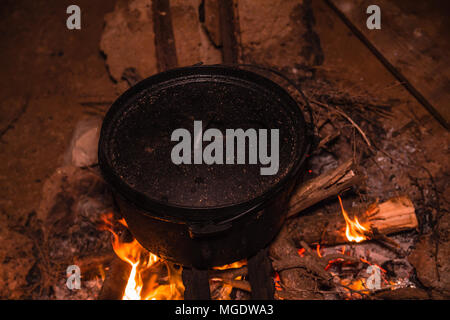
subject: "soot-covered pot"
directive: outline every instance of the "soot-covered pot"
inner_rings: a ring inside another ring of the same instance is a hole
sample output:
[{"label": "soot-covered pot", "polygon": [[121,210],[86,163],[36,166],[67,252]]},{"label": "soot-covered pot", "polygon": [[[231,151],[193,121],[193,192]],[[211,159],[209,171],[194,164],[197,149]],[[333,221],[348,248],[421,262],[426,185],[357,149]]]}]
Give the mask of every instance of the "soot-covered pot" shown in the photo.
[{"label": "soot-covered pot", "polygon": [[128,90],[112,105],[103,122],[99,145],[99,164],[105,179],[113,188],[117,202],[132,234],[147,249],[158,256],[181,264],[202,268],[226,264],[251,256],[266,245],[278,232],[284,220],[288,198],[302,173],[306,155],[311,147],[311,139],[301,107],[283,88],[265,77],[247,70],[222,66],[197,66],[172,70],[147,78]]}]

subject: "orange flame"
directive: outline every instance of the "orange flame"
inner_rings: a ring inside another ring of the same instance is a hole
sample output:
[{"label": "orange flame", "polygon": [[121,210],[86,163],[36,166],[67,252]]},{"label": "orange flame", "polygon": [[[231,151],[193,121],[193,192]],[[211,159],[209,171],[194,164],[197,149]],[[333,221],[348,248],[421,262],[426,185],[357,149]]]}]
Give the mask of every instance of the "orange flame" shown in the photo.
[{"label": "orange flame", "polygon": [[244,260],[237,261],[230,264],[225,264],[227,265],[213,267],[213,269],[218,270],[224,270],[232,268],[239,268],[243,266],[247,265],[247,263],[246,259],[242,259]]},{"label": "orange flame", "polygon": [[320,249],[320,244],[317,244],[316,249],[318,257],[322,258],[322,255]]},{"label": "orange flame", "polygon": [[[162,261],[160,258],[143,248],[135,238],[132,242],[121,242],[118,235],[113,229],[112,214],[107,214],[102,217],[104,224],[99,228],[109,230],[113,234],[112,244],[114,251],[119,258],[132,266],[131,270],[123,296],[121,300],[174,300],[183,298],[184,288],[181,276],[181,267],[177,270],[169,263],[166,264],[169,282],[168,284],[159,284],[154,274],[150,277],[150,281],[144,281],[146,272],[150,273],[157,263]],[[127,226],[124,219],[117,221],[124,226]]]},{"label": "orange flame", "polygon": [[369,231],[367,228],[360,224],[357,217],[355,217],[353,222],[349,217],[348,214],[344,208],[340,196],[338,196],[342,212],[343,215],[346,222],[346,236],[349,242],[356,242],[358,243],[367,239],[366,233]]}]

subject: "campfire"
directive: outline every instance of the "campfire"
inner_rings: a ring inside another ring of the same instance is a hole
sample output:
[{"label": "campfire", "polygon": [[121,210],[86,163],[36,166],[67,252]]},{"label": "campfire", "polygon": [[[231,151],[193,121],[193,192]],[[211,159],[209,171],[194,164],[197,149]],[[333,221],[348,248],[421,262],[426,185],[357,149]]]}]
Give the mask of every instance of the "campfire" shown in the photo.
[{"label": "campfire", "polygon": [[[412,241],[411,236],[419,227],[415,206],[409,196],[399,195],[380,201],[369,202],[356,198],[349,189],[364,187],[366,178],[351,158],[330,169],[307,179],[294,190],[288,203],[287,218],[280,232],[265,250],[254,257],[222,266],[196,271],[161,258],[145,249],[130,233],[127,223],[115,205],[108,188],[95,168],[86,169],[62,168],[49,180],[41,209],[42,213],[59,207],[59,199],[70,199],[75,214],[73,223],[82,227],[85,222],[94,223],[98,234],[94,240],[80,239],[80,246],[90,241],[106,245],[110,243],[112,250],[102,249],[98,255],[65,258],[64,253],[76,249],[66,249],[79,244],[66,242],[66,228],[62,229],[50,214],[46,220],[45,243],[52,244],[53,251],[48,252],[57,261],[67,261],[80,267],[85,282],[97,292],[95,297],[101,299],[150,300],[180,299],[195,298],[195,294],[204,289],[213,300],[249,299],[255,294],[282,300],[291,299],[365,299],[389,297],[389,293],[415,292],[417,284],[413,280],[414,270],[406,258]],[[254,270],[260,269],[260,275],[251,277]],[[197,282],[198,271],[203,280]],[[83,232],[84,237],[95,231]],[[251,284],[256,278],[258,285]],[[56,291],[60,296],[63,291]]]},{"label": "campfire", "polygon": [[[59,210],[61,198],[73,204],[68,210],[75,212],[73,224],[83,227],[83,223],[95,224],[96,231],[84,232],[83,237],[93,232],[98,234],[95,240],[80,240],[80,245],[92,241],[111,246],[111,251],[105,248],[97,255],[91,256],[65,257],[63,252],[70,252],[75,244],[66,242],[66,229],[61,229],[54,216],[46,215],[45,243],[52,244],[53,251],[48,252],[57,261],[67,261],[80,267],[83,278],[96,291],[95,298],[129,300],[166,300],[208,298],[220,300],[261,298],[286,300],[295,299],[368,299],[389,297],[389,293],[415,292],[417,284],[414,280],[414,270],[407,258],[413,240],[411,236],[420,227],[415,206],[408,195],[398,195],[382,200],[370,200],[351,191],[366,189],[367,178],[362,169],[351,158],[335,164],[323,172],[317,171],[313,166],[306,171],[306,181],[295,188],[290,196],[286,210],[286,218],[280,231],[265,249],[246,259],[222,266],[200,269],[186,267],[160,257],[149,251],[135,238],[96,167],[81,168],[63,167],[49,180],[41,208],[41,216],[52,210]],[[312,163],[317,155],[309,155]],[[326,147],[327,141],[318,143]],[[324,141],[331,139],[325,134]],[[94,134],[90,139],[99,139]],[[55,248],[66,248],[58,252]]]},{"label": "campfire", "polygon": [[[370,252],[361,252],[356,245],[366,241],[376,241],[397,254],[404,254],[400,245],[386,235],[417,228],[418,224],[413,203],[406,197],[396,197],[381,203],[376,202],[367,206],[364,210],[359,208],[349,213],[344,207],[341,196],[337,195],[341,212],[325,219],[317,226],[318,221],[312,217],[303,217],[302,226],[298,224],[287,234],[286,227],[272,245],[273,272],[271,276],[276,290],[274,297],[281,299],[292,299],[296,289],[290,288],[281,280],[280,275],[284,278],[290,278],[293,270],[304,268],[328,283],[334,290],[317,290],[330,295],[334,294],[345,299],[361,299],[376,293],[414,286],[408,279],[392,277],[383,267],[370,261]],[[126,271],[126,281],[122,283],[123,287],[113,284],[113,292],[102,292],[100,296],[114,296],[123,300],[174,300],[183,299],[185,288],[182,277],[182,267],[161,259],[141,246],[136,239],[125,241],[126,236],[130,236],[125,219],[114,219],[113,212],[101,216],[100,230],[108,230],[112,235],[112,246],[117,258],[126,263],[122,266]],[[212,268],[209,272],[209,283],[213,299],[229,300],[239,290],[242,298],[251,293],[247,261],[243,260],[231,264]],[[297,209],[310,201],[307,195],[316,197],[321,190],[328,189],[330,181],[323,185],[323,177],[317,177],[299,189],[290,202],[290,215],[295,216]],[[359,181],[351,163],[347,162],[328,174],[336,191],[347,186],[348,181]],[[301,248],[297,248],[286,238],[288,234],[292,234],[293,230],[299,232],[292,238]],[[277,256],[277,250],[283,251],[283,256]],[[284,253],[287,249],[291,251],[288,255]]]}]

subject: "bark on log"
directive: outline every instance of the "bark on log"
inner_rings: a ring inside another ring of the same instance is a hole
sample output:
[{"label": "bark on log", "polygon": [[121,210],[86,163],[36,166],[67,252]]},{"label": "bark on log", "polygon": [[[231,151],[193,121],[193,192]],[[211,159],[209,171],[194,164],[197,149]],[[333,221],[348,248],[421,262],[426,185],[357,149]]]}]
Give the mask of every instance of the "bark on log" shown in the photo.
[{"label": "bark on log", "polygon": [[419,288],[412,288],[406,287],[408,288],[403,288],[392,290],[383,291],[375,294],[372,296],[376,299],[389,300],[426,300],[431,299],[429,295],[426,291]]},{"label": "bark on log", "polygon": [[264,248],[255,255],[248,259],[248,274],[249,280],[252,290],[252,300],[273,300],[275,288],[273,279],[272,278],[273,271],[271,263],[268,256],[268,252],[267,248]]},{"label": "bark on log", "polygon": [[366,213],[367,218],[370,223],[371,228],[375,228],[382,234],[387,234],[399,232],[405,230],[413,229],[418,227],[418,223],[413,204],[411,200],[408,197],[404,196],[394,198],[370,208]]},{"label": "bark on log", "polygon": [[287,218],[293,217],[305,209],[319,202],[332,196],[335,196],[345,190],[355,185],[361,184],[363,177],[356,172],[352,159],[349,159],[330,172],[328,172],[310,180],[300,186],[294,193],[290,200]]},{"label": "bark on log", "polygon": [[184,267],[182,271],[182,278],[185,288],[184,296],[184,300],[210,300],[211,298],[210,291],[208,270],[204,269],[200,270],[200,269]]}]

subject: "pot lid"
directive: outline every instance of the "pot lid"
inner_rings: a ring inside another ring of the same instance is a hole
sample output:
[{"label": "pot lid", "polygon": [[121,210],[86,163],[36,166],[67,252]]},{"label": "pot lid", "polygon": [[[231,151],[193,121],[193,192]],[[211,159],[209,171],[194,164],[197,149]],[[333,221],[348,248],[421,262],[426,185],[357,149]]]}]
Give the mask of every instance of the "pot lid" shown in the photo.
[{"label": "pot lid", "polygon": [[[286,91],[272,81],[253,72],[224,66],[197,66],[171,70],[145,79],[127,91],[112,105],[103,122],[99,148],[99,162],[105,179],[122,195],[136,205],[163,218],[177,217],[182,220],[224,219],[253,208],[281,189],[285,181],[296,174],[304,157],[307,141],[304,117],[297,104]],[[239,138],[234,138],[227,129],[235,130],[241,129],[252,137],[244,137],[245,144],[239,144]],[[238,163],[237,149],[245,154],[244,163]],[[217,163],[207,164],[207,156],[213,157]],[[213,144],[208,148],[212,141],[217,142],[215,150],[211,151]],[[173,132],[181,128],[183,137]],[[265,131],[267,145],[263,145]],[[208,139],[207,135],[212,133],[215,137]],[[264,175],[261,168],[269,168]]]}]

